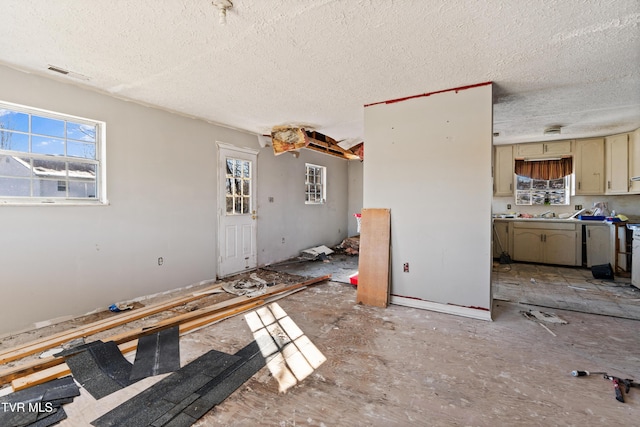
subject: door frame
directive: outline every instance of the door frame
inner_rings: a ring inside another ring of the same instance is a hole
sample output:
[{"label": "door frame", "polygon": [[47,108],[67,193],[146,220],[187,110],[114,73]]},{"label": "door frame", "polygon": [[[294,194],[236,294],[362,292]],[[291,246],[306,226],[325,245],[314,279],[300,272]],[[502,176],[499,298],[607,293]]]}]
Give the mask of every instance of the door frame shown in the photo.
[{"label": "door frame", "polygon": [[[217,175],[217,186],[216,190],[217,198],[217,243],[216,247],[217,251],[216,276],[222,278],[245,271],[255,270],[257,266],[257,182],[258,158],[259,150],[246,147],[241,147],[220,141],[216,141],[217,149],[216,153]],[[230,272],[223,272],[223,255],[225,252],[225,235],[223,227],[225,226],[223,219],[226,213],[226,194],[224,190],[224,185],[226,177],[226,170],[222,162],[223,157],[232,156],[234,152],[245,155],[253,156],[251,175],[251,209],[253,217],[252,236],[251,235],[253,250],[253,262],[246,268],[240,271]]]}]

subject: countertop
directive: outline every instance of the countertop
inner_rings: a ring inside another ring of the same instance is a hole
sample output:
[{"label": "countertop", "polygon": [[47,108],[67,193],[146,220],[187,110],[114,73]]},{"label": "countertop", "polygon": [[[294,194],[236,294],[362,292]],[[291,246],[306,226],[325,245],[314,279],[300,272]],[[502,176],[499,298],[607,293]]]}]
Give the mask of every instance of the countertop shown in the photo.
[{"label": "countertop", "polygon": [[[601,225],[606,226],[615,224],[615,223],[604,221],[585,220],[573,219],[549,218],[502,218],[498,217],[492,219],[495,221],[520,222],[533,222],[556,223],[576,223],[586,225]],[[620,224],[627,224],[624,222]]]}]

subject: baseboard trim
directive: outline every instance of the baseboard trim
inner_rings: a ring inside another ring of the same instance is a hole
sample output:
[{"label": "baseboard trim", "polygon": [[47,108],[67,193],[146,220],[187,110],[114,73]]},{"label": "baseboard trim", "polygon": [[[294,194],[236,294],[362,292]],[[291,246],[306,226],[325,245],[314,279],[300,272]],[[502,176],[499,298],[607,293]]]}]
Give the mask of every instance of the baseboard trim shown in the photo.
[{"label": "baseboard trim", "polygon": [[459,306],[432,302],[423,300],[392,295],[389,303],[398,305],[433,311],[481,320],[492,321],[491,315],[490,311]]}]

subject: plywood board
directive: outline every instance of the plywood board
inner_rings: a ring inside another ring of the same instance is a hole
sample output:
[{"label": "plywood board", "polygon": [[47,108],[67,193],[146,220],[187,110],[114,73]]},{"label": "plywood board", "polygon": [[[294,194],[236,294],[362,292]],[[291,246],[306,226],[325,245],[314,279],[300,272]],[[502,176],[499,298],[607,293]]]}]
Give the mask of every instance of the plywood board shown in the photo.
[{"label": "plywood board", "polygon": [[357,292],[357,302],[362,304],[380,307],[387,307],[389,299],[389,271],[390,249],[390,209],[378,209],[368,208],[362,210],[360,239],[359,274]]}]

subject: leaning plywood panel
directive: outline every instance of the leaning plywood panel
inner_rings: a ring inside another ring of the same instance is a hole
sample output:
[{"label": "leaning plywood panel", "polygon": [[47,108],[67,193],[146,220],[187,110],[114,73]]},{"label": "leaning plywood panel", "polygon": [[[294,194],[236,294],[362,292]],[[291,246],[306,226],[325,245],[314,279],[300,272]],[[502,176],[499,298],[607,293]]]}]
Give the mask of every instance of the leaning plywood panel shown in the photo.
[{"label": "leaning plywood panel", "polygon": [[390,227],[390,209],[376,209],[368,208],[362,210],[360,242],[359,271],[357,294],[357,302],[372,306],[387,307],[389,300],[389,283]]}]

